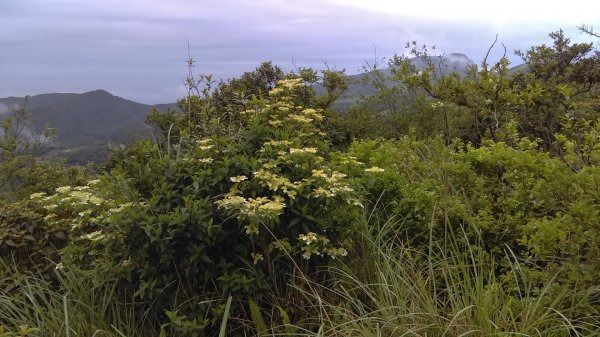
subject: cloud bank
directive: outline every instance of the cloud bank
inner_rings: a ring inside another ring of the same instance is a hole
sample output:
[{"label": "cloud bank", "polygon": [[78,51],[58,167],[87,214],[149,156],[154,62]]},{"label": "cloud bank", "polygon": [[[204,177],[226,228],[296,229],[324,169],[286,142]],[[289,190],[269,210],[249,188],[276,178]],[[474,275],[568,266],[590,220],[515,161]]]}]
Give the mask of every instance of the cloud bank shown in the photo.
[{"label": "cloud bank", "polygon": [[[146,103],[172,102],[183,94],[181,87],[185,75],[188,53],[196,60],[194,71],[198,73],[212,73],[215,78],[226,79],[252,69],[262,61],[271,60],[289,70],[299,66],[323,68],[323,61],[339,69],[346,68],[348,73],[356,73],[363,62],[404,52],[404,43],[415,40],[430,45],[436,45],[441,52],[466,54],[476,62],[480,61],[497,33],[510,52],[548,41],[547,34],[562,27],[569,33],[575,31],[574,14],[562,13],[571,21],[557,20],[554,9],[543,9],[535,19],[528,8],[488,9],[497,11],[495,16],[484,16],[486,6],[472,1],[435,3],[416,2],[412,5],[397,6],[397,1],[385,0],[371,1],[337,0],[317,1],[301,0],[293,1],[257,0],[253,1],[125,0],[23,0],[0,2],[0,75],[0,97],[51,92],[83,92],[101,88],[126,98]],[[582,23],[594,23],[586,20],[600,11],[584,11]],[[504,52],[498,47],[491,56],[498,57]],[[469,12],[469,7],[479,9]]]}]

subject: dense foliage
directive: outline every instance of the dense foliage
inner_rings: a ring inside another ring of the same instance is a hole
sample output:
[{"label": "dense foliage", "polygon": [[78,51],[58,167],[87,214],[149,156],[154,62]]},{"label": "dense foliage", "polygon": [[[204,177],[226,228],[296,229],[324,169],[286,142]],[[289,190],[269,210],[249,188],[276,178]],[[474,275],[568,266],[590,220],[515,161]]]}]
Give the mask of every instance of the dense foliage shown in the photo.
[{"label": "dense foliage", "polygon": [[[25,107],[3,123],[0,187],[4,197],[0,220],[0,336],[52,336],[58,334],[124,336],[203,336],[226,335],[449,336],[514,334],[549,336],[594,336],[600,333],[600,287],[596,278],[600,270],[600,55],[591,44],[573,44],[558,31],[551,46],[538,46],[521,53],[527,69],[514,72],[505,57],[490,67],[486,60],[462,73],[441,73],[425,49],[411,49],[427,66],[419,72],[406,57],[393,57],[389,78],[376,71],[369,74],[378,90],[345,112],[336,112],[330,107],[349,85],[343,72],[300,69],[294,75],[267,62],[240,78],[221,83],[213,90],[210,76],[188,79],[189,96],[179,102],[181,111],[150,114],[148,121],[157,131],[153,139],[140,140],[127,147],[115,149],[104,170],[92,178],[86,170],[41,163],[26,151],[32,144],[18,132],[27,115]],[[321,83],[326,93],[317,96],[314,84]]]}]

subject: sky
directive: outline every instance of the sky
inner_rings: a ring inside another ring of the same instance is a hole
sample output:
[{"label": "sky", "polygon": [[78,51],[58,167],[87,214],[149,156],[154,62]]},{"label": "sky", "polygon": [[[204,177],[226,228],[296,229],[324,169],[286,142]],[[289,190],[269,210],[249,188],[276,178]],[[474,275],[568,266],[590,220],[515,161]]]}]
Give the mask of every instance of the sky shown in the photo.
[{"label": "sky", "polygon": [[405,53],[405,43],[411,41],[436,47],[436,54],[463,53],[477,63],[481,62],[497,33],[498,43],[491,53],[489,60],[497,59],[505,52],[500,43],[504,43],[513,66],[521,62],[512,51],[551,42],[547,33],[561,29],[576,42],[595,41],[577,32],[576,26],[584,24],[600,27],[600,1],[537,1],[515,0],[482,1],[460,0],[449,1],[339,0],[27,0],[0,0],[0,97],[32,95],[57,92],[82,92],[103,89],[123,98],[149,104],[173,102],[185,95],[184,80],[188,71],[186,64],[190,55],[194,61],[193,74],[212,74],[214,79],[228,79],[252,70],[262,62],[271,60],[287,71],[302,67],[345,69],[347,74],[356,74],[364,64]]}]

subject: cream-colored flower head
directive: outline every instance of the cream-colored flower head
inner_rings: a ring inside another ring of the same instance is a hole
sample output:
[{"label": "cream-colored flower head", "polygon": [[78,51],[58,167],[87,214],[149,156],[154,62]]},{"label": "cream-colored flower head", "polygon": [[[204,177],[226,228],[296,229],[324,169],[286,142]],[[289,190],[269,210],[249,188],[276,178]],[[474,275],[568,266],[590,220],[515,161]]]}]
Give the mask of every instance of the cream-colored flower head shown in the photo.
[{"label": "cream-colored flower head", "polygon": [[382,168],[380,168],[376,166],[374,166],[366,169],[364,170],[367,172],[374,173],[378,173],[386,171]]}]

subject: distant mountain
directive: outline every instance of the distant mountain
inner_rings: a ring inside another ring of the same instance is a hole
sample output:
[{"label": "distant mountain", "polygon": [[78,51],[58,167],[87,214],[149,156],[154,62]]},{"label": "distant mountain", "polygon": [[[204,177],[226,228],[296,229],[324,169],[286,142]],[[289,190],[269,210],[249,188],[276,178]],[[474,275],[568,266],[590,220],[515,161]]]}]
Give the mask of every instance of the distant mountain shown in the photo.
[{"label": "distant mountain", "polygon": [[[423,70],[430,64],[434,65],[439,73],[443,75],[447,75],[454,72],[459,74],[460,76],[464,76],[469,67],[475,65],[475,62],[463,54],[457,53],[453,53],[441,56],[415,57],[408,60],[415,66],[418,71]],[[335,108],[339,110],[346,110],[358,99],[362,96],[372,95],[375,91],[373,87],[368,85],[369,77],[375,76],[372,70],[371,72],[355,75],[348,76],[349,80],[349,85],[347,91],[335,102]],[[392,76],[392,71],[389,67],[376,70],[385,78]],[[316,85],[315,89],[319,95],[325,94],[325,88],[321,85]],[[390,86],[394,85],[393,81],[387,80],[386,84]]]},{"label": "distant mountain", "polygon": [[[31,96],[27,102],[27,107],[31,114],[27,134],[39,135],[46,126],[58,129],[57,137],[47,148],[46,156],[52,158],[63,158],[72,163],[84,163],[90,160],[95,161],[102,161],[110,150],[110,146],[130,142],[139,134],[148,134],[148,126],[143,122],[153,106],[164,112],[169,108],[176,108],[175,104],[167,104],[154,106],[138,103],[115,96],[104,90],[96,90],[80,94],[70,93],[56,93]],[[25,98],[21,97],[0,98],[0,119],[2,119],[2,111],[12,110],[15,106],[25,102]]]},{"label": "distant mountain", "polygon": [[[27,108],[32,114],[29,123],[30,128],[24,133],[31,136],[39,135],[46,126],[58,129],[57,138],[45,149],[44,158],[65,160],[69,163],[85,164],[89,161],[102,162],[110,151],[109,147],[133,141],[137,135],[148,136],[149,128],[143,121],[154,106],[160,111],[177,110],[176,104],[147,105],[124,99],[103,90],[96,90],[80,94],[70,93],[54,93],[31,96],[27,103]],[[464,54],[453,53],[447,55],[430,57],[428,59],[416,58],[409,59],[421,71],[429,64],[434,64],[442,74],[457,73],[462,76],[475,63]],[[339,110],[346,110],[362,96],[371,95],[375,90],[368,85],[368,77],[375,74],[369,73],[349,76],[349,89],[336,101],[335,108]],[[0,98],[0,120],[16,106],[26,101],[23,97]],[[525,64],[510,69],[509,74],[528,71]],[[376,70],[387,79],[392,73],[390,68]],[[316,94],[322,94],[326,91],[322,85],[315,85]],[[387,84],[391,86],[394,82],[387,80]]]},{"label": "distant mountain", "polygon": [[513,76],[519,73],[527,73],[529,70],[529,66],[525,63],[524,63],[508,69],[508,76]]},{"label": "distant mountain", "polygon": [[[461,76],[465,76],[468,69],[477,64],[464,54],[456,53],[452,53],[441,56],[432,56],[425,58],[410,58],[409,61],[415,66],[418,71],[423,70],[430,64],[434,64],[439,75],[448,75],[453,72]],[[374,70],[366,73],[348,76],[349,82],[348,88],[334,104],[334,109],[344,111],[351,107],[360,97],[371,95],[375,93],[375,88],[369,85],[369,78],[375,77]],[[527,72],[528,68],[527,64],[522,64],[508,69],[508,76],[513,76],[519,73]],[[392,76],[392,71],[389,67],[376,70],[380,76],[387,79]],[[324,87],[319,84],[314,87],[318,95],[323,95],[326,91]],[[394,82],[388,79],[385,82],[387,86],[393,86]]]}]

